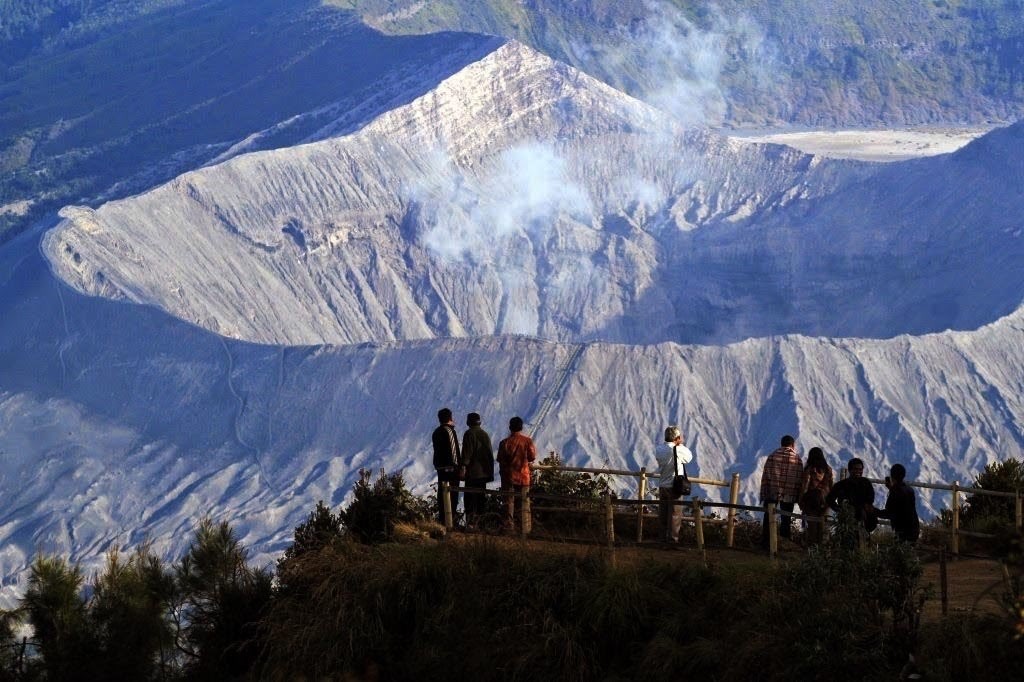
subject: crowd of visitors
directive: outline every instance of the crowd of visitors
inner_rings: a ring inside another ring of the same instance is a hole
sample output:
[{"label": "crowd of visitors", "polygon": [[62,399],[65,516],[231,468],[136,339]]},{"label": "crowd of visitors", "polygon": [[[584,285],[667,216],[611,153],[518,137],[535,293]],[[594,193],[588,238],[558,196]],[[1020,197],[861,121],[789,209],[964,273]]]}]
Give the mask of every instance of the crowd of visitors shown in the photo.
[{"label": "crowd of visitors", "polygon": [[[761,544],[767,548],[769,540],[769,504],[778,506],[778,537],[792,538],[792,516],[798,505],[806,523],[806,542],[810,545],[820,544],[825,536],[825,518],[829,510],[839,512],[846,508],[860,531],[871,534],[880,518],[888,519],[897,538],[908,543],[916,542],[920,532],[914,490],[905,482],[906,470],[902,464],[894,464],[884,482],[889,492],[883,509],[875,508],[875,487],[864,475],[864,462],[858,458],[851,458],[847,465],[848,476],[836,482],[821,447],[810,447],[805,464],[797,451],[795,437],[784,434],[779,445],[765,460],[760,483],[760,501],[765,508]],[[536,448],[532,439],[523,432],[524,422],[518,415],[509,419],[509,435],[499,442],[495,459],[490,434],[483,428],[481,414],[470,412],[466,419],[467,429],[459,440],[451,408],[441,408],[437,414],[440,425],[432,432],[433,464],[437,474],[439,521],[445,522],[444,483],[448,484],[449,508],[453,514],[459,506],[460,482],[465,482],[465,516],[467,530],[476,529],[485,513],[486,497],[483,489],[494,480],[495,460],[498,465],[503,502],[502,525],[509,530],[522,521],[522,501],[531,486],[531,465],[536,459]],[[664,441],[657,453],[659,468],[658,497],[663,541],[678,543],[682,518],[682,507],[675,502],[691,492],[685,465],[694,460],[693,452],[683,443],[683,434],[679,426],[671,425],[664,429]]]},{"label": "crowd of visitors", "polygon": [[[833,483],[833,474],[820,447],[810,448],[805,466],[796,451],[796,441],[791,435],[784,435],[778,449],[769,455],[765,462],[761,478],[760,499],[766,510],[762,536],[763,547],[768,545],[767,505],[774,503],[784,512],[793,512],[796,504],[800,505],[800,512],[807,517],[807,543],[816,545],[824,539],[824,518],[828,510],[839,512],[846,507],[853,518],[857,529],[869,534],[875,529],[879,518],[889,519],[896,537],[903,542],[916,542],[919,535],[919,522],[914,491],[905,483],[906,469],[902,464],[894,464],[884,481],[889,491],[884,509],[875,508],[875,487],[864,475],[864,462],[858,458],[851,458],[847,465],[848,477]],[[791,517],[784,513],[779,515],[779,537],[791,537]],[[856,535],[850,535],[847,542],[856,542]]]},{"label": "crowd of visitors", "polygon": [[[915,493],[905,481],[906,469],[902,464],[894,464],[885,480],[889,493],[884,509],[875,508],[875,488],[864,475],[864,462],[858,458],[852,458],[847,464],[848,476],[837,482],[821,448],[813,447],[808,451],[806,464],[797,452],[795,438],[789,434],[781,437],[780,446],[767,456],[763,467],[760,485],[760,500],[765,509],[762,525],[762,546],[767,548],[769,543],[769,505],[775,505],[782,513],[778,514],[778,535],[783,538],[792,538],[792,515],[798,505],[806,523],[806,542],[810,545],[820,544],[825,536],[825,520],[828,510],[839,512],[846,507],[860,530],[869,533],[875,529],[879,518],[888,519],[899,541],[915,543],[920,534]],[[679,468],[692,461],[693,455],[682,443],[682,434],[677,426],[668,426],[665,431],[664,444],[658,451],[661,476],[659,490],[662,520],[666,542],[678,542],[681,507],[673,502],[681,496],[671,491],[673,477],[679,475]]]}]

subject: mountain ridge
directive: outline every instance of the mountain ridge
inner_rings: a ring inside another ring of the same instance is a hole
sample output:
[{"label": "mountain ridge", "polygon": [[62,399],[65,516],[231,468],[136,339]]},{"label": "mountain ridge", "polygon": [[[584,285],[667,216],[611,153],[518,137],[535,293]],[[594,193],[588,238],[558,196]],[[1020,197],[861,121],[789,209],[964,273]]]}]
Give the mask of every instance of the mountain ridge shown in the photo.
[{"label": "mountain ridge", "polygon": [[[779,146],[741,144],[683,124],[523,45],[485,40],[468,46],[484,54],[420,97],[369,122],[330,108],[302,133],[325,138],[292,148],[244,153],[176,178],[153,190],[95,208],[81,206],[0,246],[0,490],[8,504],[0,515],[0,570],[7,599],[21,590],[33,551],[56,552],[93,567],[105,549],[150,541],[162,556],[180,556],[196,520],[208,514],[233,524],[259,564],[272,561],[319,498],[338,506],[363,469],[402,470],[415,491],[426,495],[434,478],[427,441],[439,406],[480,413],[495,438],[510,415],[526,417],[542,451],[557,450],[568,463],[650,470],[664,425],[678,422],[696,456],[692,474],[720,478],[741,474],[743,502],[756,502],[760,467],[782,433],[795,433],[803,450],[820,444],[834,468],[857,454],[875,476],[899,460],[914,480],[967,482],[988,463],[1024,454],[1024,363],[1020,213],[1021,124],[993,132],[952,155],[885,165],[824,159]],[[921,509],[935,513],[946,501],[940,493],[921,491]],[[696,488],[699,496],[721,500],[722,490]]]},{"label": "mountain ridge", "polygon": [[[954,155],[885,165],[822,159],[779,146],[742,144],[690,127],[513,41],[445,80],[429,94],[380,116],[351,134],[285,149],[249,154],[188,174],[145,194],[93,209],[69,208],[44,245],[59,274],[82,291],[152,303],[223,335],[265,343],[306,344],[523,333],[564,341],[716,343],[786,333],[885,338],[901,333],[973,328],[1016,309],[1024,296],[1024,279],[1011,273],[1023,247],[1012,208],[1024,202],[1013,168],[1020,155],[977,153],[1020,135],[1021,124],[988,134]],[[970,201],[960,201],[951,188],[971,188]]]}]

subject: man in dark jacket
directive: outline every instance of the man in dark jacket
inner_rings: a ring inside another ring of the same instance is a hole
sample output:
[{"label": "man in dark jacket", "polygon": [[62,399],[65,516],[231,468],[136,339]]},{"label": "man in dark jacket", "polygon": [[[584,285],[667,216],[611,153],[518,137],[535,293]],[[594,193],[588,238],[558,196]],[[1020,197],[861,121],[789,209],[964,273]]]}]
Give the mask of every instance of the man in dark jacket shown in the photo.
[{"label": "man in dark jacket", "polygon": [[451,511],[454,519],[459,499],[459,468],[461,464],[461,456],[458,437],[454,425],[452,409],[442,408],[437,414],[440,425],[432,432],[433,458],[433,465],[437,472],[438,486],[438,508],[439,520],[441,524],[445,524],[443,490],[442,483],[447,482],[450,486],[450,493]]},{"label": "man in dark jacket", "polygon": [[462,446],[462,461],[465,466],[465,480],[467,490],[463,501],[467,519],[467,529],[475,529],[486,508],[486,494],[482,492],[474,492],[468,489],[476,488],[480,489],[485,488],[486,484],[494,480],[494,460],[492,443],[489,435],[481,426],[482,420],[480,415],[474,412],[467,415],[467,429],[463,435]]},{"label": "man in dark jacket", "polygon": [[886,478],[886,484],[889,490],[885,508],[877,512],[877,517],[889,519],[896,537],[902,542],[915,543],[920,535],[920,525],[916,505],[916,496],[911,487],[905,482],[906,470],[902,464],[895,464],[891,467],[890,476]]},{"label": "man in dark jacket", "polygon": [[[844,503],[849,506],[858,524],[869,533],[877,526],[877,518],[874,507],[875,492],[872,483],[864,477],[864,462],[858,458],[851,458],[848,463],[848,477],[834,484],[826,497],[826,502],[833,511],[839,512]],[[853,545],[857,542],[855,537],[846,540],[846,545]]]}]

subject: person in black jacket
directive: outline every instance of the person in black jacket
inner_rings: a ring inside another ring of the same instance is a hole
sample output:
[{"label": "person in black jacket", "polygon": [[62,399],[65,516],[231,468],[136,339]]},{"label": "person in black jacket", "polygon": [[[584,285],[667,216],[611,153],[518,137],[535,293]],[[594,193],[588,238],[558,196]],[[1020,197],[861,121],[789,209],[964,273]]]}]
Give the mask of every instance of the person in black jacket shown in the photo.
[{"label": "person in black jacket", "polygon": [[878,517],[889,519],[897,539],[904,542],[915,543],[920,535],[920,525],[916,505],[916,497],[912,488],[905,482],[906,470],[902,464],[894,464],[891,468],[889,477],[886,477],[886,485],[889,491],[884,509],[877,512]]},{"label": "person in black jacket", "polygon": [[464,433],[462,443],[462,461],[465,466],[465,480],[467,490],[464,497],[464,505],[466,516],[467,529],[475,530],[486,509],[486,494],[482,492],[471,492],[471,488],[481,489],[494,480],[494,459],[492,442],[490,436],[481,426],[482,420],[480,415],[474,412],[467,415],[467,429]]},{"label": "person in black jacket", "polygon": [[433,464],[437,473],[438,485],[438,511],[440,524],[445,524],[442,482],[447,482],[450,486],[451,511],[454,519],[459,499],[459,483],[460,477],[461,455],[458,436],[455,429],[452,410],[448,408],[441,408],[437,414],[440,425],[432,432],[433,458]]},{"label": "person in black jacket", "polygon": [[[834,484],[826,497],[826,504],[834,511],[839,512],[844,503],[850,507],[857,522],[862,527],[869,533],[873,531],[877,524],[877,518],[874,506],[875,493],[872,483],[863,476],[864,470],[864,462],[858,458],[851,458],[848,463],[848,477]],[[853,537],[846,540],[847,544],[855,544],[857,538]]]}]

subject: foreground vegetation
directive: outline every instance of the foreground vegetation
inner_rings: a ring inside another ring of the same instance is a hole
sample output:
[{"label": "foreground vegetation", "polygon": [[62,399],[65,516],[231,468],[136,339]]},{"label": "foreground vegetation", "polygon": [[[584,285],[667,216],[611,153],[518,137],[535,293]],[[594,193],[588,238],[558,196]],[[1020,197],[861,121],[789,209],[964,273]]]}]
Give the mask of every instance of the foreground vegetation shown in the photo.
[{"label": "foreground vegetation", "polygon": [[[186,556],[169,568],[145,547],[132,554],[109,553],[105,569],[88,583],[78,568],[57,557],[37,557],[21,608],[5,615],[0,680],[150,680],[435,679],[450,675],[482,680],[557,679],[763,679],[891,680],[915,667],[930,680],[995,679],[1024,666],[1024,624],[1019,592],[1024,568],[1019,535],[1001,550],[1009,579],[1003,586],[1006,617],[967,614],[921,624],[921,607],[929,594],[915,550],[885,541],[867,550],[846,550],[831,543],[776,566],[763,557],[739,553],[730,561],[705,567],[696,554],[658,551],[621,553],[615,559],[601,550],[574,545],[530,544],[504,536],[473,535],[456,542],[431,539],[431,504],[410,494],[399,473],[375,478],[364,472],[347,507],[335,512],[321,502],[295,531],[294,540],[272,571],[249,568],[245,552],[229,526],[204,519]],[[15,634],[19,619],[32,627],[32,641],[23,643]]]}]

